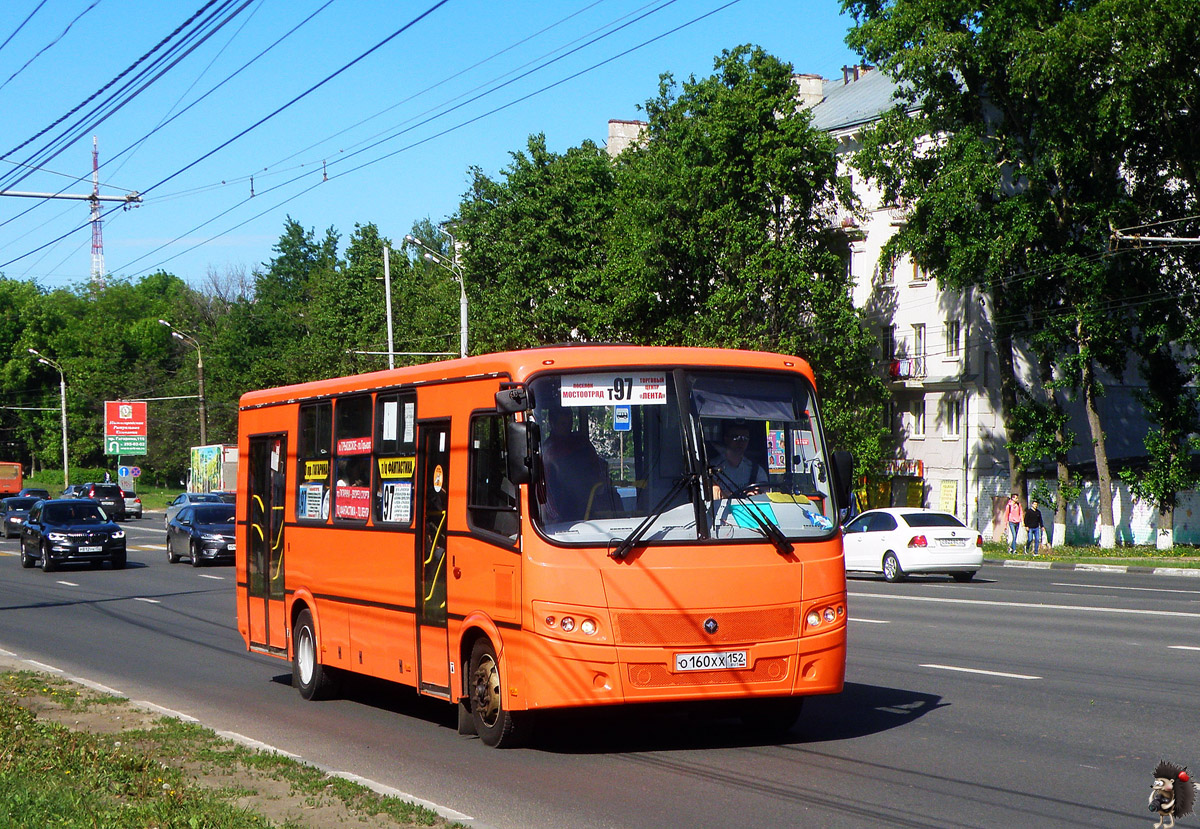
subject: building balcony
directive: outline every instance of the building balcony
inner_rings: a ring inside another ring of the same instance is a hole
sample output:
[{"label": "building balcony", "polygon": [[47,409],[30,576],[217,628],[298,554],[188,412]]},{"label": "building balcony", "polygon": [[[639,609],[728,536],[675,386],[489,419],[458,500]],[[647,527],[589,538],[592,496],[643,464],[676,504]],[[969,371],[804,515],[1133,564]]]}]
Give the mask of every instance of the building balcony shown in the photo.
[{"label": "building balcony", "polygon": [[889,361],[887,370],[889,379],[896,382],[925,380],[926,374],[926,357],[908,357],[906,358],[894,358]]}]

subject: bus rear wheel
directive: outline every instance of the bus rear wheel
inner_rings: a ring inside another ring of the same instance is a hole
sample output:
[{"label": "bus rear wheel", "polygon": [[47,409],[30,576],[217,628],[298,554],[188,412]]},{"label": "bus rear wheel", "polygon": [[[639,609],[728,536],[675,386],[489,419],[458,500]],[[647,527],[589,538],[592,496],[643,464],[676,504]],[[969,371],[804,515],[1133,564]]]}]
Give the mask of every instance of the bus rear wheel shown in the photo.
[{"label": "bus rear wheel", "polygon": [[293,684],[305,700],[327,699],[335,694],[336,690],[335,670],[322,665],[318,656],[318,644],[311,612],[307,609],[300,612],[293,631]]},{"label": "bus rear wheel", "polygon": [[498,659],[491,643],[486,639],[479,639],[473,646],[468,677],[471,712],[475,731],[486,746],[500,748],[507,748],[519,745],[527,735],[528,716],[507,710],[504,706],[504,690],[502,686]]}]

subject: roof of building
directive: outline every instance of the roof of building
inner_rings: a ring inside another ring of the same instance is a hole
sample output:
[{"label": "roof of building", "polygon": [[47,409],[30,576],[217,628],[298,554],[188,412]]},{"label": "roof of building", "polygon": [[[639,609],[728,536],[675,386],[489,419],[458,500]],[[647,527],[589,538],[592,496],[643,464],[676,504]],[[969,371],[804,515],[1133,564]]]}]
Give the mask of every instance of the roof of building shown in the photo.
[{"label": "roof of building", "polygon": [[882,71],[872,70],[863,74],[856,80],[841,83],[834,79],[825,82],[823,100],[811,108],[814,126],[826,131],[832,131],[851,128],[875,120],[884,112],[897,104],[893,96],[899,85]]}]

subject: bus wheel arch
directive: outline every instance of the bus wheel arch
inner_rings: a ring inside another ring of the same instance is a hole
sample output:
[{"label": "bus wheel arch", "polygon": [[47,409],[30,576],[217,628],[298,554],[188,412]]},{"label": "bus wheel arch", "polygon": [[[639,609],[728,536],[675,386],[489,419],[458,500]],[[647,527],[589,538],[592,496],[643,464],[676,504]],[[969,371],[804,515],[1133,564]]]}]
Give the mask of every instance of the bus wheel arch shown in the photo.
[{"label": "bus wheel arch", "polygon": [[506,708],[507,687],[499,656],[490,639],[485,636],[478,636],[473,643],[466,676],[471,718],[475,732],[484,744],[496,748],[508,748],[520,745],[528,735],[530,725],[528,712],[516,712]]},{"label": "bus wheel arch", "polygon": [[337,670],[321,664],[319,633],[312,613],[304,603],[297,602],[298,610],[294,608],[294,620],[292,625],[293,685],[305,700],[317,700],[330,698],[336,694],[337,686]]}]

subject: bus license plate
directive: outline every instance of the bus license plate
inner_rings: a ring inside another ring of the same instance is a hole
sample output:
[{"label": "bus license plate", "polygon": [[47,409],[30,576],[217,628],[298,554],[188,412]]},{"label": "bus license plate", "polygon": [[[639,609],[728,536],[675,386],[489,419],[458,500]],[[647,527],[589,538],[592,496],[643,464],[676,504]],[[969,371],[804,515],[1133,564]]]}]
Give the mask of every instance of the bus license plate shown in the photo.
[{"label": "bus license plate", "polygon": [[78,548],[80,553],[88,553],[103,552],[103,547],[101,546],[82,546]]},{"label": "bus license plate", "polygon": [[748,664],[746,651],[729,652],[683,653],[675,654],[675,672],[711,670],[728,670],[745,669]]}]

